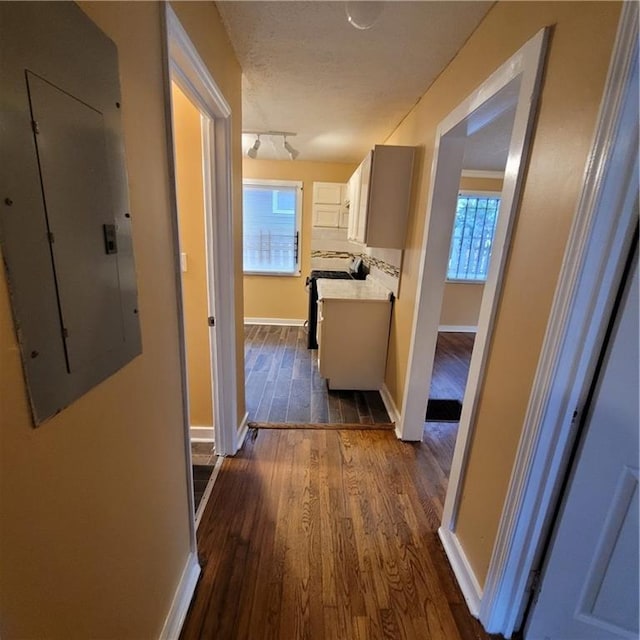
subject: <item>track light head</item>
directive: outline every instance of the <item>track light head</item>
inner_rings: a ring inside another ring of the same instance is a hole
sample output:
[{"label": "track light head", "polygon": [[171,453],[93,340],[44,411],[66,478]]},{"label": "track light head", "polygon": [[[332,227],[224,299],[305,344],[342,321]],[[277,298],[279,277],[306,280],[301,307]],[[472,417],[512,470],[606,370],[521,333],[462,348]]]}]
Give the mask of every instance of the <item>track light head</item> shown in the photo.
[{"label": "track light head", "polygon": [[287,140],[285,135],[283,145],[289,156],[291,160],[295,160],[298,156],[299,155],[299,151],[292,147],[288,141]]},{"label": "track light head", "polygon": [[260,135],[257,135],[257,137],[253,145],[247,152],[248,157],[252,159],[256,159],[257,155],[259,149],[261,144]]}]

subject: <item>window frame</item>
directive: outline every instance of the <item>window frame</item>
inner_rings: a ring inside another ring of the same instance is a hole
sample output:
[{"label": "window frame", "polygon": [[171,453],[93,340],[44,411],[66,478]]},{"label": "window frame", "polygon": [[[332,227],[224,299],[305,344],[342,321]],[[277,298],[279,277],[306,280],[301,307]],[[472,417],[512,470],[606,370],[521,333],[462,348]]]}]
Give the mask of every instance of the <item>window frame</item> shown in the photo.
[{"label": "window frame", "polygon": [[[475,196],[479,198],[489,199],[494,198],[502,201],[502,191],[471,189],[459,189],[457,198],[464,196],[471,197]],[[484,286],[486,284],[487,278],[481,280],[477,279],[451,278],[447,275],[445,278],[445,283],[460,284],[471,284]],[[449,242],[449,259],[451,255],[451,251],[453,240],[453,236],[455,225],[455,214],[454,217],[454,226],[452,227]],[[492,245],[495,235],[495,227],[494,229],[494,237],[492,237]],[[447,273],[448,275],[448,263],[447,261]],[[458,201],[456,198],[456,206]]]},{"label": "window frame", "polygon": [[[245,270],[244,265],[244,205],[243,208],[243,241],[242,245],[243,253],[243,275],[260,276],[297,277],[301,276],[302,223],[303,201],[303,182],[299,181],[268,179],[244,178],[242,182],[242,194],[244,203],[244,192],[245,186],[269,187],[274,188],[272,193],[273,203],[276,204],[275,187],[279,187],[295,188],[296,192],[295,214],[295,232],[298,238],[297,254],[293,271],[267,271]],[[281,214],[283,210],[276,209],[274,205],[273,212]]]}]

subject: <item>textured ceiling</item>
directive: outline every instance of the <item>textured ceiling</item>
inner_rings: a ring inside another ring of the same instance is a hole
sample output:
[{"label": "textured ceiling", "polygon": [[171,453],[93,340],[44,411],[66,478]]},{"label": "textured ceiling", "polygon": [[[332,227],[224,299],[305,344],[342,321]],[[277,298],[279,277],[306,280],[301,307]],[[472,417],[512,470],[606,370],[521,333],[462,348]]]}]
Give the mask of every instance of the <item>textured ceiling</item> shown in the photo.
[{"label": "textured ceiling", "polygon": [[[493,3],[478,0],[469,2],[385,1],[377,22],[369,30],[357,30],[347,22],[345,2],[270,2],[216,2],[243,70],[243,130],[297,132],[289,141],[300,153],[299,160],[359,162],[374,144],[385,140],[454,56],[482,19]],[[263,138],[258,158],[288,159],[280,138]],[[253,144],[256,136],[244,136],[243,151]]]}]

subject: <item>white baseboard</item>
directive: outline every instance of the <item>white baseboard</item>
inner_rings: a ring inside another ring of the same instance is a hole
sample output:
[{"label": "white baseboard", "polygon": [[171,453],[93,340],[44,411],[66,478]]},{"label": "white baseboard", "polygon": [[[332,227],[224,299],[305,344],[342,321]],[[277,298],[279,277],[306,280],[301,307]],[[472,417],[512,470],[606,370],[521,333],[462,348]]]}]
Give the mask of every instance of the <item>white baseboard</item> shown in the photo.
[{"label": "white baseboard", "polygon": [[175,640],[179,637],[191,600],[193,596],[201,569],[198,563],[197,553],[191,552],[188,557],[181,577],[174,595],[173,600],[160,635],[158,640]]},{"label": "white baseboard", "polygon": [[213,426],[190,426],[190,440],[193,442],[214,442],[214,436],[215,434]]},{"label": "white baseboard", "polygon": [[477,326],[467,325],[441,325],[437,328],[439,332],[458,332],[473,333],[477,333]]},{"label": "white baseboard", "polygon": [[262,325],[285,326],[303,326],[307,320],[303,319],[272,318],[249,317],[244,317],[244,325]]},{"label": "white baseboard", "polygon": [[248,420],[249,416],[248,412],[246,412],[236,434],[236,438],[234,446],[234,454],[239,451],[243,444],[248,431]]},{"label": "white baseboard", "polygon": [[482,589],[479,584],[458,539],[454,533],[448,529],[442,526],[438,529],[438,533],[455,576],[460,587],[470,612],[475,618],[479,617],[482,594]]},{"label": "white baseboard", "polygon": [[392,422],[395,422],[397,428],[400,418],[400,413],[397,408],[390,393],[386,384],[383,384],[379,392],[388,414]]}]

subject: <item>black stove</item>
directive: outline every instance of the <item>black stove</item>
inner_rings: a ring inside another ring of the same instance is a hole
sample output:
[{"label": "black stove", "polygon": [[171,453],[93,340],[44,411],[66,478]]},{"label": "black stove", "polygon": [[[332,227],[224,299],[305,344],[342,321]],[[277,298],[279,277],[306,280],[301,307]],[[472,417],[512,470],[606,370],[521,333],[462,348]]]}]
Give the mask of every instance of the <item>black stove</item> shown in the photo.
[{"label": "black stove", "polygon": [[312,270],[308,279],[308,280],[315,279],[353,279],[353,275],[347,271],[316,270]]},{"label": "black stove", "polygon": [[318,297],[317,288],[317,279],[355,279],[353,273],[346,271],[312,270],[306,282],[309,293],[309,299],[308,320],[307,324],[308,332],[308,349],[317,349],[318,347],[316,336],[317,318],[317,301]]}]

